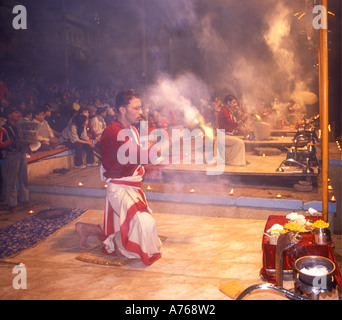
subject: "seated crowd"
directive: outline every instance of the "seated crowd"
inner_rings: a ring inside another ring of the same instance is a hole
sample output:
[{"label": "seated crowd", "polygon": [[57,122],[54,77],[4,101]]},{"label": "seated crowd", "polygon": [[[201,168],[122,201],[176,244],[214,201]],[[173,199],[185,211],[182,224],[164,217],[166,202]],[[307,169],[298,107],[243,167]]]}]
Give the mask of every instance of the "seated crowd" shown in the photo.
[{"label": "seated crowd", "polygon": [[[83,168],[87,166],[96,166],[94,155],[101,160],[100,143],[101,135],[106,126],[115,119],[115,98],[118,88],[103,85],[93,86],[67,85],[59,85],[38,76],[30,77],[26,76],[18,77],[5,76],[0,74],[0,128],[6,121],[4,116],[9,108],[15,108],[21,112],[21,120],[30,121],[36,123],[37,141],[28,145],[27,151],[27,158],[35,152],[48,151],[65,146],[75,151],[75,164],[77,168]],[[248,136],[247,111],[236,98],[236,105],[226,106],[227,102],[223,101],[216,97],[212,102],[201,101],[201,105],[197,106],[207,125],[214,128],[225,128],[225,125],[218,123],[223,120],[221,114],[225,106],[229,109],[231,120],[234,124],[234,130],[228,134]],[[156,128],[171,129],[175,127],[187,127],[182,110],[169,110],[146,104],[143,108],[143,118],[148,121],[149,133]],[[86,154],[86,163],[83,163],[83,154]]]},{"label": "seated crowd", "polygon": [[[94,154],[101,159],[99,141],[104,129],[115,117],[113,106],[116,90],[99,88],[92,89],[73,86],[61,86],[51,83],[45,83],[40,78],[32,77],[13,78],[8,76],[0,75],[0,128],[7,122],[8,109],[20,111],[20,128],[32,128],[31,124],[34,122],[35,140],[27,144],[28,138],[20,136],[26,145],[27,159],[35,152],[55,150],[64,146],[75,150],[75,165],[79,168],[85,167],[82,161],[84,151],[86,155],[86,165],[95,166]],[[6,152],[5,148],[0,140],[0,150]],[[19,132],[25,135],[24,129]]]},{"label": "seated crowd", "polygon": [[[53,150],[65,146],[75,150],[75,166],[82,169],[87,165],[95,166],[94,155],[101,160],[100,147],[100,140],[103,130],[111,121],[115,120],[114,101],[118,89],[104,86],[86,87],[74,85],[58,85],[37,76],[33,77],[11,77],[0,74],[0,86],[5,89],[0,91],[0,128],[6,121],[5,113],[8,108],[16,108],[21,114],[21,121],[30,121],[36,123],[37,141],[28,145],[27,150],[27,157],[37,152]],[[170,128],[184,123],[184,117],[179,111],[150,108],[147,104],[144,108],[144,119],[149,122],[149,132],[155,128]],[[207,121],[214,123],[214,110],[210,106],[205,110],[201,110],[206,115]],[[84,152],[86,156],[86,163],[82,162]]]}]

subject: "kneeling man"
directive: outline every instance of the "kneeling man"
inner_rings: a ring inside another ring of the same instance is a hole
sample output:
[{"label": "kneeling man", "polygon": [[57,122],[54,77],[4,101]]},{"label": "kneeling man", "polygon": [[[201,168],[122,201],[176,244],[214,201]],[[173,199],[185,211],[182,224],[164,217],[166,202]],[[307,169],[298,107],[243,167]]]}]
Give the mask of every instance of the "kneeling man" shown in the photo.
[{"label": "kneeling man", "polygon": [[[103,251],[108,254],[123,256],[129,258],[140,258],[146,265],[150,265],[161,257],[161,242],[157,233],[156,221],[152,216],[144,194],[141,188],[142,177],[144,173],[144,167],[139,164],[140,144],[139,133],[133,125],[138,123],[142,120],[141,100],[133,90],[121,90],[116,97],[117,120],[112,122],[104,131],[101,138],[102,165],[101,170],[102,179],[107,182],[106,197],[106,205],[103,226],[81,223],[75,225],[80,238],[79,247],[85,249],[90,249],[87,243],[88,235],[96,235],[104,244]],[[122,160],[127,159],[126,150],[135,150],[136,154],[132,159],[137,159],[136,163],[130,163],[122,164]]]}]

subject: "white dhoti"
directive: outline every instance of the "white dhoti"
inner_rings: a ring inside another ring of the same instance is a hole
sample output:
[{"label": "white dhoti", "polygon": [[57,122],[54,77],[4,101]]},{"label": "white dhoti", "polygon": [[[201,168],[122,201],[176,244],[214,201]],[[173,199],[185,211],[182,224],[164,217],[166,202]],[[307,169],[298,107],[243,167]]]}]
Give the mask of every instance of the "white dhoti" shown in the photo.
[{"label": "white dhoti", "polygon": [[268,140],[270,136],[271,126],[271,125],[265,122],[255,122],[253,125],[253,127],[255,135],[255,139],[258,140]]},{"label": "white dhoti", "polygon": [[161,242],[158,236],[156,222],[152,215],[144,194],[139,186],[142,178],[141,176],[136,176],[123,179],[114,180],[107,180],[108,185],[106,193],[106,203],[104,219],[103,231],[107,238],[102,239],[104,244],[103,251],[108,254],[115,254],[115,250],[119,250],[121,254],[128,258],[140,258],[145,265],[150,265],[161,257]]},{"label": "white dhoti", "polygon": [[225,159],[225,164],[229,165],[240,166],[245,166],[246,164],[245,149],[245,144],[243,140],[237,137],[232,135],[226,134],[225,137],[225,146],[221,146],[220,144],[217,144],[216,148],[215,148],[220,156]]}]

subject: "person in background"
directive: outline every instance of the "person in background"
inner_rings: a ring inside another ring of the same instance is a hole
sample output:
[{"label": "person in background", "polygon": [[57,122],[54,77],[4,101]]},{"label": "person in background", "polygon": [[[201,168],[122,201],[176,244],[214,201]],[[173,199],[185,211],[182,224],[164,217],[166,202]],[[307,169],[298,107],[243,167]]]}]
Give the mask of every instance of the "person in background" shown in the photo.
[{"label": "person in background", "polygon": [[38,139],[41,144],[40,148],[36,151],[49,151],[57,147],[58,143],[58,140],[54,135],[53,131],[46,120],[45,119],[45,113],[44,109],[42,109],[34,112],[34,117],[33,122],[37,123],[38,125],[37,131]]},{"label": "person in background", "polygon": [[105,120],[106,112],[106,108],[98,108],[96,112],[96,115],[92,117],[89,121],[89,130],[88,134],[90,133],[95,144],[94,150],[95,154],[99,157],[101,157],[101,147],[100,142],[101,136],[103,132],[107,125],[106,124]]},{"label": "person in background", "polygon": [[[29,203],[29,188],[27,170],[26,148],[20,141],[17,128],[17,123],[22,117],[21,112],[14,107],[10,107],[6,109],[6,114],[7,122],[0,129],[0,146],[2,157],[4,160],[4,166],[1,167],[2,171],[3,187],[3,196],[7,203],[9,210],[13,210],[18,206],[18,202],[23,203],[21,204]],[[17,188],[17,181],[18,183],[18,191]]]},{"label": "person in background", "polygon": [[235,129],[237,129],[240,124],[242,124],[245,118],[243,118],[236,122],[232,119],[232,111],[238,107],[237,99],[231,95],[226,95],[223,101],[223,106],[218,113],[217,117],[218,129],[225,129],[225,146],[216,146],[219,153],[221,148],[225,147],[225,153],[222,149],[220,154],[225,154],[225,163],[229,165],[242,166],[246,165],[245,150],[245,144],[243,140],[233,135]]},{"label": "person in background", "polygon": [[[88,137],[86,128],[88,123],[88,118],[84,115],[77,115],[72,121],[62,132],[59,138],[59,143],[63,144],[67,147],[75,150],[75,167],[81,169],[86,168],[86,166],[94,167],[98,165],[94,158],[94,151],[93,153],[94,144]],[[83,164],[83,156],[84,152],[86,155],[86,165]]]},{"label": "person in background", "polygon": [[72,105],[72,109],[76,111],[80,111],[79,110],[81,107],[79,103],[79,99],[77,98],[76,98],[73,103]]},{"label": "person in background", "polygon": [[116,117],[115,116],[115,112],[113,108],[112,107],[108,107],[106,108],[106,112],[105,121],[107,126],[113,121],[114,121]]}]

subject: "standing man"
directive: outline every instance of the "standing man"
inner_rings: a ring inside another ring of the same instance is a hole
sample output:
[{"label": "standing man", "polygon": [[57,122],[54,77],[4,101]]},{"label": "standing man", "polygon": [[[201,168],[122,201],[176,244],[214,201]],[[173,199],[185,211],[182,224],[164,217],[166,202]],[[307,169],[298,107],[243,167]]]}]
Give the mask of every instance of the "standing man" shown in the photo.
[{"label": "standing man", "polygon": [[[221,151],[225,156],[225,163],[229,165],[242,166],[246,165],[245,152],[245,145],[243,140],[233,135],[233,131],[238,128],[239,125],[243,123],[246,119],[245,120],[246,115],[236,123],[232,118],[231,111],[238,107],[237,99],[231,95],[227,95],[223,101],[223,106],[218,114],[218,129],[224,129],[226,134],[225,141],[225,154]],[[218,145],[218,153],[222,147]]]},{"label": "standing man", "polygon": [[[141,187],[141,183],[145,168],[139,164],[140,145],[139,133],[133,125],[138,124],[142,118],[141,100],[133,90],[121,90],[116,97],[116,106],[117,120],[110,123],[103,132],[101,139],[102,164],[101,169],[102,179],[107,182],[106,197],[106,204],[103,227],[101,226],[82,223],[76,223],[76,229],[80,237],[79,248],[89,249],[87,239],[89,235],[96,235],[104,244],[103,251],[108,254],[112,254],[129,258],[140,258],[145,265],[150,265],[161,257],[161,242],[157,233],[156,222],[152,215]],[[139,160],[125,162],[127,150],[125,146],[129,146],[128,151],[136,154],[129,155],[129,159],[135,159]]]},{"label": "standing man", "polygon": [[[18,136],[17,123],[21,118],[23,114],[14,107],[10,107],[6,109],[7,123],[0,128],[0,146],[3,158],[5,159],[5,166],[2,167],[4,194],[8,206],[10,210],[14,209],[18,204],[18,201],[24,204],[29,202],[29,191],[27,169],[26,149],[20,142]],[[19,186],[18,192],[16,185],[18,180]]]}]

